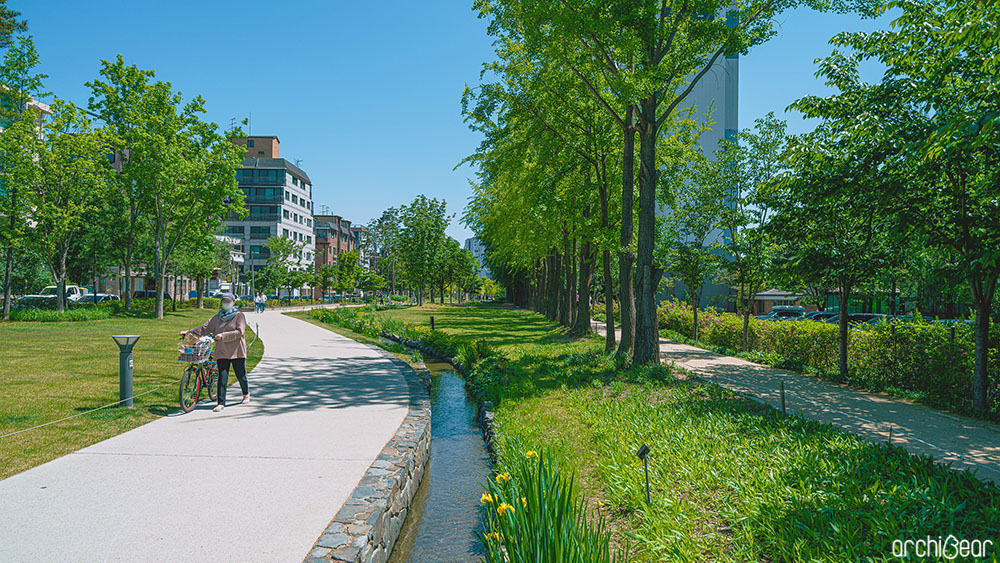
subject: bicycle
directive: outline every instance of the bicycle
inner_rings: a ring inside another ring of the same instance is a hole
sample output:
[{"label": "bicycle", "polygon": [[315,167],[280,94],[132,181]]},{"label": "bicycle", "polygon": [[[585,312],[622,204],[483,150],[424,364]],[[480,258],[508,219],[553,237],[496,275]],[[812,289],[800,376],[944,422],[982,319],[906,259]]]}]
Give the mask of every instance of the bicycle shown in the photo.
[{"label": "bicycle", "polygon": [[196,343],[189,346],[182,342],[178,344],[179,355],[178,362],[185,362],[189,364],[181,378],[179,390],[179,400],[181,408],[184,413],[191,412],[199,401],[202,387],[207,385],[210,402],[217,400],[217,385],[219,376],[217,364],[214,358],[214,338],[210,336],[200,338]]}]

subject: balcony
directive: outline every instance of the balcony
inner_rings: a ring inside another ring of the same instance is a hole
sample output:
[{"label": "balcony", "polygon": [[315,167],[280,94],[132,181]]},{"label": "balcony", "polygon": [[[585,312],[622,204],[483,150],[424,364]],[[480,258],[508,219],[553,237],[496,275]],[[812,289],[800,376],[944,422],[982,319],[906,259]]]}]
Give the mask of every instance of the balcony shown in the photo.
[{"label": "balcony", "polygon": [[245,204],[252,204],[275,205],[283,204],[284,200],[281,196],[274,196],[270,197],[262,196],[245,196]]},{"label": "balcony", "polygon": [[250,221],[276,222],[280,221],[280,215],[276,214],[251,214],[242,220]]}]

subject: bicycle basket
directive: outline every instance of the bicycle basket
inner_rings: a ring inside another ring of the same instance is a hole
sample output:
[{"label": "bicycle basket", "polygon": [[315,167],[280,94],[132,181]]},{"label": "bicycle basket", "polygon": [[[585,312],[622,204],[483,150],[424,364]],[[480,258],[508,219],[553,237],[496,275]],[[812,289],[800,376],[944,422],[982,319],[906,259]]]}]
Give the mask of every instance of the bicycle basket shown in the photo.
[{"label": "bicycle basket", "polygon": [[200,338],[195,344],[185,345],[183,342],[177,345],[179,353],[178,362],[194,363],[198,363],[206,361],[212,353],[213,346],[213,338],[205,336]]}]

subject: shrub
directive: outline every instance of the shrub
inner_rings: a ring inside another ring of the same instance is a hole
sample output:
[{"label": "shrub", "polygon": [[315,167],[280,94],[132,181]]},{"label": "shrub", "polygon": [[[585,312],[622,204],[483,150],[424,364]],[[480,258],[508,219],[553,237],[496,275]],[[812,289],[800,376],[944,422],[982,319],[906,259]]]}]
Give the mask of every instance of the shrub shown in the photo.
[{"label": "shrub", "polygon": [[[973,328],[966,324],[957,324],[955,340],[951,340],[951,326],[925,322],[918,317],[915,321],[867,326],[849,331],[848,346],[849,372],[846,382],[866,389],[898,393],[940,406],[971,406],[974,345]],[[834,324],[803,321],[768,322],[750,318],[750,350],[745,356],[751,361],[785,369],[816,371],[839,379],[839,327]],[[697,345],[732,355],[742,348],[742,320],[739,315],[708,310],[699,313],[700,340]],[[658,311],[659,327],[690,337],[693,317],[690,306],[677,301],[665,301]],[[998,345],[1000,341],[1000,326],[994,326],[991,335],[990,352],[991,409],[1000,413],[1000,373]]]},{"label": "shrub", "polygon": [[25,308],[11,311],[10,317],[12,321],[49,322],[68,322],[102,320],[110,318],[113,309],[106,307],[79,307],[67,309],[63,314],[53,309]]},{"label": "shrub", "polygon": [[533,561],[607,563],[627,560],[623,554],[611,555],[610,538],[603,517],[589,514],[585,500],[577,494],[573,478],[562,475],[550,455],[529,451],[524,456],[488,481],[482,498],[484,531],[475,533],[482,544],[486,562]]}]

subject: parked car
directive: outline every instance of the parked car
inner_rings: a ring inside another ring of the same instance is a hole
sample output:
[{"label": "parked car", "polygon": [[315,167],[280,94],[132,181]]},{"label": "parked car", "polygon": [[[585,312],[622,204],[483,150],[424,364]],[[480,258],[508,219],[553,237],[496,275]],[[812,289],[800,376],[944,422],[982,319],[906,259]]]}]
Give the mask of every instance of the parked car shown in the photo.
[{"label": "parked car", "polygon": [[[156,299],[156,290],[137,290],[132,295],[133,299]],[[167,292],[163,292],[164,300],[173,301],[172,296]]]},{"label": "parked car", "polygon": [[799,320],[809,320],[817,322],[825,322],[827,319],[832,318],[836,319],[839,313],[835,312],[823,311],[814,311],[806,314]]},{"label": "parked car", "polygon": [[120,301],[120,296],[113,294],[87,294],[80,299],[77,303],[80,304],[98,304],[107,302]]},{"label": "parked car", "polygon": [[801,306],[774,306],[768,314],[756,317],[762,320],[776,320],[780,321],[787,320],[796,320],[802,318],[805,313],[805,308]]},{"label": "parked car", "polygon": [[[89,293],[88,288],[75,285],[65,285],[65,294],[68,302],[75,302]],[[58,290],[57,286],[53,285],[44,288],[37,296],[46,297],[53,299],[58,295]]]}]

